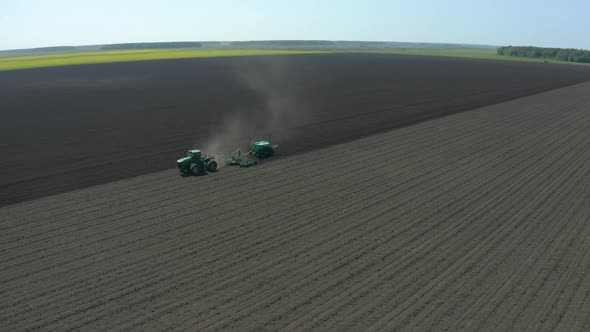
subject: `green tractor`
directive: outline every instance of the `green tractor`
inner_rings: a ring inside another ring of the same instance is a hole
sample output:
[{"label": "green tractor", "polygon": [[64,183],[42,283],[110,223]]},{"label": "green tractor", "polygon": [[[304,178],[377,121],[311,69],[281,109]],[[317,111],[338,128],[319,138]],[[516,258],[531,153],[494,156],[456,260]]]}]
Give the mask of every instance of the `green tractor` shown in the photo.
[{"label": "green tractor", "polygon": [[186,150],[185,153],[186,156],[182,158],[177,160],[177,166],[182,176],[198,175],[202,175],[208,172],[215,172],[217,169],[217,163],[214,159],[214,157],[202,154],[200,150]]},{"label": "green tractor", "polygon": [[251,144],[250,149],[246,154],[239,149],[238,149],[233,152],[225,157],[225,161],[227,165],[234,165],[242,167],[249,167],[257,164],[256,158],[261,159],[268,158],[274,156],[277,145],[271,145],[271,143],[267,141],[263,140],[264,141],[253,141]]}]

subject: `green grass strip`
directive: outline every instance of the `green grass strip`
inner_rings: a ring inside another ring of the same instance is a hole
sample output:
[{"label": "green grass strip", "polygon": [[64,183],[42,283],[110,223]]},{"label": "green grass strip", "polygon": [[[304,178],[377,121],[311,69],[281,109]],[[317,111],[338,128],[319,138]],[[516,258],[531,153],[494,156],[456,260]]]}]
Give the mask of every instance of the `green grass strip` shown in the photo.
[{"label": "green grass strip", "polygon": [[308,50],[233,50],[160,50],[144,50],[110,51],[83,52],[30,56],[6,57],[0,59],[0,71],[60,66],[90,64],[153,60],[170,59],[197,58],[263,55],[309,54],[327,53],[326,51]]}]

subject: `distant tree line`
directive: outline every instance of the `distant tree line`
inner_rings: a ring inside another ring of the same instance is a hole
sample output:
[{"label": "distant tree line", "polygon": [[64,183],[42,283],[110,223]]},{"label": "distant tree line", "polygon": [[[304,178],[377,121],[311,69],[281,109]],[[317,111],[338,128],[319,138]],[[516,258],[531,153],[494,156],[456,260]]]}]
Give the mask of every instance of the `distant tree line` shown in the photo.
[{"label": "distant tree line", "polygon": [[331,46],[336,43],[333,41],[311,40],[263,40],[259,41],[235,41],[231,42],[231,45],[244,46],[252,46],[250,45],[257,46]]},{"label": "distant tree line", "polygon": [[115,44],[105,45],[101,46],[100,50],[125,50],[148,49],[166,49],[189,48],[198,48],[203,45],[199,42],[154,42],[152,43],[131,43]]},{"label": "distant tree line", "polygon": [[556,60],[572,62],[590,63],[590,51],[577,49],[548,48],[515,46],[509,46],[505,47],[500,47],[497,51],[498,55],[523,57]]},{"label": "distant tree line", "polygon": [[55,47],[43,47],[39,48],[31,49],[32,52],[46,53],[53,52],[68,52],[75,51],[77,47],[69,46],[57,46]]}]

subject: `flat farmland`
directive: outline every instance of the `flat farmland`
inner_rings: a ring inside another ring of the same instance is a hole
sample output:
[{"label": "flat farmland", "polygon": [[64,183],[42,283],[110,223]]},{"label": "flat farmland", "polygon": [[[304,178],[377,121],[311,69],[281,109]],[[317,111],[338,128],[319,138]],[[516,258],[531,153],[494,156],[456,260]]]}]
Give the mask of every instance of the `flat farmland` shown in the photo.
[{"label": "flat farmland", "polygon": [[[584,83],[460,113],[451,107],[438,111],[457,113],[325,148],[305,140],[314,150],[286,155],[248,170],[228,168],[204,177],[181,178],[171,169],[0,208],[0,326],[7,330],[310,330],[544,330],[589,331],[590,325],[590,84]],[[389,113],[374,113],[386,120]],[[447,83],[469,87],[460,81]],[[372,90],[370,99],[380,96]]]},{"label": "flat farmland", "polygon": [[434,118],[460,112],[590,80],[590,67],[438,57],[373,54],[316,54],[223,58],[169,60],[100,64],[0,72],[0,193],[0,207],[37,198],[169,169],[185,147],[198,147],[217,156],[248,143],[251,139],[269,136],[281,146],[280,153],[285,157],[349,141]]}]

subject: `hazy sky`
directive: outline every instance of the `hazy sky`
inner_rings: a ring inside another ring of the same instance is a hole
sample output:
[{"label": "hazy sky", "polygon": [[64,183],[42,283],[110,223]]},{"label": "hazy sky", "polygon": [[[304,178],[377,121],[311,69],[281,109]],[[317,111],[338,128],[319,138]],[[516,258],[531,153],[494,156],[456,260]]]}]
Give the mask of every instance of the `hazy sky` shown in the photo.
[{"label": "hazy sky", "polygon": [[75,45],[154,41],[260,40],[283,39],[358,40],[469,43],[499,45],[528,45],[558,47],[590,48],[590,38],[587,33],[590,22],[590,0],[551,1],[537,0],[449,0],[445,1],[421,0],[309,0],[273,1],[251,0],[236,1],[222,0],[26,0],[0,0],[0,49],[9,49],[64,45]]}]

